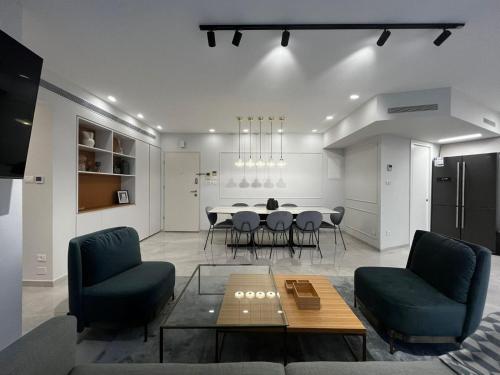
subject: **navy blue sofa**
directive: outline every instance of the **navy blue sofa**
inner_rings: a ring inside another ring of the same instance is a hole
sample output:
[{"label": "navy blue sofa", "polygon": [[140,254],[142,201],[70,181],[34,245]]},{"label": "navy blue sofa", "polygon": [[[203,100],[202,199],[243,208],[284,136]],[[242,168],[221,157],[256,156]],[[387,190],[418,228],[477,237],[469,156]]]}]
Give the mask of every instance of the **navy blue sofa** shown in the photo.
[{"label": "navy blue sofa", "polygon": [[410,252],[406,268],[374,267],[363,267],[356,269],[354,277],[355,301],[372,324],[386,330],[390,338],[390,352],[394,353],[394,338],[407,342],[434,343],[461,342],[477,328],[481,320],[487,293],[490,271],[491,251],[481,246],[449,238],[430,232],[416,231]]},{"label": "navy blue sofa", "polygon": [[175,282],[175,268],[173,264],[166,262],[143,262],[141,257],[138,233],[133,228],[125,227],[116,227],[92,233],[72,239],[69,244],[68,263],[69,313],[77,318],[77,329],[80,333],[84,328],[94,323],[98,323],[115,326],[128,325],[145,325],[145,341],[147,338],[147,325],[155,316],[169,298],[173,297]]}]

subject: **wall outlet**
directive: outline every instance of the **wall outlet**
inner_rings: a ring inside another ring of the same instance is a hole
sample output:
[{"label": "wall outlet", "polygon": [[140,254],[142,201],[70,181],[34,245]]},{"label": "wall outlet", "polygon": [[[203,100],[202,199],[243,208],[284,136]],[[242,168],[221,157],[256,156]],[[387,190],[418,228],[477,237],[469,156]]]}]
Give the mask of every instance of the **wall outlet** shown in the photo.
[{"label": "wall outlet", "polygon": [[37,267],[36,272],[37,275],[46,275],[47,273],[47,267]]},{"label": "wall outlet", "polygon": [[37,262],[47,262],[47,255],[42,253],[40,253],[36,255]]}]

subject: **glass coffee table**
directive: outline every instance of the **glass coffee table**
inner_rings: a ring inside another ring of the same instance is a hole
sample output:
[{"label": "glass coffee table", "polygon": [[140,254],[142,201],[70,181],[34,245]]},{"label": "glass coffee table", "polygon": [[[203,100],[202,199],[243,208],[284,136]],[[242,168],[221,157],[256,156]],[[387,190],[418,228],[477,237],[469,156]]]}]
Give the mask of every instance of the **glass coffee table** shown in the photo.
[{"label": "glass coffee table", "polygon": [[279,293],[275,283],[275,279],[270,266],[222,264],[218,265],[208,264],[202,264],[197,266],[184,288],[178,297],[170,313],[164,320],[160,326],[160,341],[159,346],[160,362],[163,362],[164,342],[164,336],[168,330],[189,329],[213,329],[215,333],[215,362],[219,361],[222,350],[225,333],[247,331],[282,332],[284,341],[283,352],[286,363],[286,331],[288,323],[282,308]]}]

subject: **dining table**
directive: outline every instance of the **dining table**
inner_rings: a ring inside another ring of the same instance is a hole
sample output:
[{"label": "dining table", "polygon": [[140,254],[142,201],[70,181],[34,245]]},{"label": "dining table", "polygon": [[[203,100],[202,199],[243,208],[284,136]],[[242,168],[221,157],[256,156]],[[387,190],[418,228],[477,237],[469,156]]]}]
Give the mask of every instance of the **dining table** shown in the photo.
[{"label": "dining table", "polygon": [[[317,206],[298,206],[294,207],[290,206],[279,207],[274,210],[270,210],[263,206],[217,206],[212,208],[207,212],[211,213],[215,213],[219,215],[232,215],[238,212],[245,211],[250,211],[260,215],[262,219],[273,212],[280,211],[288,211],[295,217],[302,212],[311,211],[317,211],[324,215],[334,214],[339,212],[327,207]],[[294,242],[293,229],[293,224],[289,230],[288,242],[281,244],[275,244],[274,247],[289,247],[293,254],[294,252],[294,246],[299,246],[301,245]],[[262,239],[261,244],[254,242],[253,238],[247,243],[241,244],[227,243],[227,247],[234,247],[265,246]],[[314,247],[317,245],[311,244],[302,244],[302,247]]]}]

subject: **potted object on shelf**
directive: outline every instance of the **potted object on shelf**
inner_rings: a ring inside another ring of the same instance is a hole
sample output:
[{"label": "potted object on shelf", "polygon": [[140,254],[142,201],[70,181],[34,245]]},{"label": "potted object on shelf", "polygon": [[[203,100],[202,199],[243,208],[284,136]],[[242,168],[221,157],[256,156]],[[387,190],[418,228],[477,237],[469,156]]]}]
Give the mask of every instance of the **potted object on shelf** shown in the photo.
[{"label": "potted object on shelf", "polygon": [[266,205],[266,209],[271,210],[275,210],[279,208],[279,206],[278,201],[273,198],[269,198]]},{"label": "potted object on shelf", "polygon": [[87,156],[82,154],[80,154],[79,157],[79,171],[87,171]]},{"label": "potted object on shelf", "polygon": [[86,130],[82,130],[81,132],[80,130],[81,144],[82,144],[88,147],[92,147],[92,149],[95,145],[95,132]]},{"label": "potted object on shelf", "polygon": [[114,152],[121,154],[124,154],[124,150],[121,143],[121,139],[117,137],[114,137],[113,141],[114,145],[113,146]]},{"label": "potted object on shelf", "polygon": [[122,174],[129,175],[130,173],[130,164],[127,160],[123,159],[120,163],[121,169]]},{"label": "potted object on shelf", "polygon": [[102,163],[98,161],[96,161],[95,164],[95,172],[101,172],[101,167]]}]

